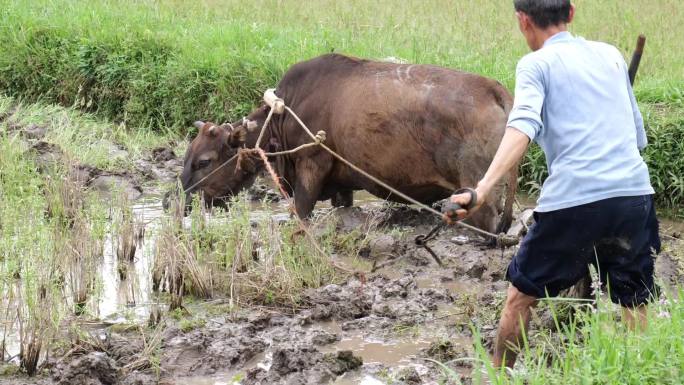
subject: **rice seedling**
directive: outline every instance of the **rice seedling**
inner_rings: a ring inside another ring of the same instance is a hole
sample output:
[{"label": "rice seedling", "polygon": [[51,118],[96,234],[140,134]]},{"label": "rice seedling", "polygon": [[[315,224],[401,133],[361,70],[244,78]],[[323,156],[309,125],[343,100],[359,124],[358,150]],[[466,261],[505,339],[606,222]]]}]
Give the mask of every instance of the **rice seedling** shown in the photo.
[{"label": "rice seedling", "polygon": [[252,217],[251,213],[256,209],[244,196],[239,196],[230,203],[225,212],[220,209],[214,209],[212,220],[207,220],[202,200],[194,200],[193,211],[185,228],[176,220],[164,221],[157,238],[154,274],[157,288],[168,287],[173,310],[181,305],[183,294],[206,299],[218,294],[228,297],[232,306],[242,303],[255,303],[290,306],[296,304],[303,290],[310,287],[317,287],[334,281],[342,276],[331,263],[329,259],[332,248],[331,236],[317,237],[319,245],[313,245],[311,239],[297,235],[299,228],[296,222],[279,223],[269,216]]},{"label": "rice seedling", "polygon": [[[4,312],[3,339],[14,332],[19,337],[18,352],[21,369],[31,375],[37,372],[42,361],[47,356],[58,333],[60,323],[68,313],[83,314],[94,290],[96,278],[96,261],[101,255],[104,221],[100,211],[78,182],[68,177],[69,163],[56,163],[39,166],[36,156],[19,132],[10,132],[3,129],[0,133],[0,240],[0,275]],[[12,116],[21,120],[26,111],[15,105]]]}]

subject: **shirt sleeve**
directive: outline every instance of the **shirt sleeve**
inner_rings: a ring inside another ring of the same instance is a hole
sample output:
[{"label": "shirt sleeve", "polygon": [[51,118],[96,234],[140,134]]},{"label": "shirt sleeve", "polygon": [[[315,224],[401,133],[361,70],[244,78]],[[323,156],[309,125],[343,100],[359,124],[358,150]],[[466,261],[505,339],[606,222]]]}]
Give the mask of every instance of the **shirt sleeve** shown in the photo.
[{"label": "shirt sleeve", "polygon": [[[637,146],[639,150],[643,150],[647,144],[647,138],[644,126],[643,118],[640,112],[635,96],[633,92],[633,88],[630,81],[628,72],[626,72],[626,81],[631,104],[633,115],[633,117],[636,129]],[[627,68],[625,63],[625,69]]]},{"label": "shirt sleeve", "polygon": [[509,116],[507,126],[514,128],[526,134],[533,141],[543,128],[543,123],[541,117],[542,109],[545,96],[545,90],[542,73],[537,65],[524,59],[519,62],[516,71],[516,83],[514,101],[514,105]]}]

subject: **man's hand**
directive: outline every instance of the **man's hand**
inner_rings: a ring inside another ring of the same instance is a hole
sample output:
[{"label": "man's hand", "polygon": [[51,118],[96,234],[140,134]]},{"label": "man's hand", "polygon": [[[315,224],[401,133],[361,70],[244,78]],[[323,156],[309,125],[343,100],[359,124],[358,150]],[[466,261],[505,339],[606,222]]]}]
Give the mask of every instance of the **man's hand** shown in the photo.
[{"label": "man's hand", "polygon": [[462,220],[477,210],[486,199],[485,191],[478,189],[473,190],[468,188],[459,190],[451,196],[443,209],[444,219],[449,225],[456,221]]},{"label": "man's hand", "polygon": [[497,183],[512,167],[516,166],[524,154],[530,141],[529,137],[521,131],[515,128],[509,127],[506,130],[496,154],[485,175],[474,190],[475,202],[471,202],[471,195],[467,190],[463,192],[460,190],[450,197],[449,201],[461,206],[461,209],[451,210],[447,207],[447,212],[444,213],[444,220],[449,224],[467,217],[477,210],[487,199],[487,197]]}]

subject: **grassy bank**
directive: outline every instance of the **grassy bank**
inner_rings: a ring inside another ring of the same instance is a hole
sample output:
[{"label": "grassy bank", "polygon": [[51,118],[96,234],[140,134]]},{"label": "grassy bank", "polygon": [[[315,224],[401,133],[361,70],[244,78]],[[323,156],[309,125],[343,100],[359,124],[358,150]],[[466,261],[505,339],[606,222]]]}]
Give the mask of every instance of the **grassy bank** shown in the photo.
[{"label": "grassy bank", "polygon": [[[45,98],[95,111],[108,118],[124,121],[135,127],[182,128],[197,117],[210,117],[219,120],[236,117],[250,108],[266,87],[274,85],[287,67],[298,61],[332,51],[372,58],[396,57],[417,63],[429,63],[470,71],[494,78],[512,89],[516,62],[528,50],[517,30],[510,0],[468,2],[441,0],[403,2],[399,8],[386,1],[374,2],[357,0],[342,3],[333,1],[299,2],[290,0],[245,2],[236,0],[184,2],[124,1],[3,1],[0,32],[0,90],[32,98]],[[580,0],[574,31],[578,34],[616,44],[627,56],[633,48],[637,34],[643,32],[649,37],[647,52],[639,76],[637,92],[643,102],[683,102],[684,58],[678,54],[676,36],[684,35],[684,27],[675,21],[684,8],[677,0],[643,2],[638,0],[597,2]]]}]

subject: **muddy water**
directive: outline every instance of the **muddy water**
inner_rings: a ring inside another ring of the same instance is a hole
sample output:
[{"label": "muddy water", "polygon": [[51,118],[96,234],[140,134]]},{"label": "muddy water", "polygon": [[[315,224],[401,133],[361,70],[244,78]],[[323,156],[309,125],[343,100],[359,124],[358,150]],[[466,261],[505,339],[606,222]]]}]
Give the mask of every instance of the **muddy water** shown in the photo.
[{"label": "muddy water", "polygon": [[212,376],[197,376],[184,378],[181,384],[188,385],[240,385],[240,382],[243,377],[246,370],[257,368],[262,368],[265,370],[269,370],[271,358],[269,354],[263,353],[259,353],[245,364],[243,370],[230,371],[228,372]]},{"label": "muddy water", "polygon": [[154,303],[151,285],[151,270],[154,257],[155,238],[160,224],[160,219],[164,214],[160,199],[156,197],[150,197],[131,206],[134,217],[134,222],[144,227],[144,238],[136,242],[136,249],[133,263],[129,264],[127,277],[122,280],[118,274],[117,240],[114,235],[110,233],[105,240],[103,262],[100,268],[100,275],[102,279],[102,291],[97,301],[97,308],[99,317],[110,322],[141,321],[149,317],[151,307]]},{"label": "muddy water", "polygon": [[[121,280],[118,273],[117,244],[118,240],[113,234],[109,234],[105,240],[103,262],[99,268],[102,285],[101,295],[97,298],[97,313],[100,318],[115,323],[129,321],[142,321],[148,319],[152,306],[160,304],[154,298],[151,287],[151,270],[154,257],[155,241],[160,224],[160,220],[166,215],[161,205],[161,196],[146,196],[132,205],[132,210],[136,223],[144,224],[144,238],[137,245],[133,264],[129,266],[127,279]],[[288,220],[290,216],[287,202],[282,201],[269,204],[265,209],[263,203],[253,203],[252,220],[257,221],[269,216],[273,218],[276,222]],[[374,206],[380,207],[384,202],[364,191],[355,193],[355,205]],[[330,200],[318,204],[318,208],[330,208]],[[186,226],[190,222],[186,217]],[[223,217],[215,220],[225,220]]]},{"label": "muddy water", "polygon": [[357,330],[345,336],[341,326],[335,321],[317,323],[313,326],[333,334],[344,335],[341,340],[332,344],[322,347],[321,351],[325,353],[350,350],[363,359],[364,364],[383,364],[389,366],[406,365],[410,363],[410,358],[417,356],[424,349],[428,348],[436,339],[424,336],[388,340],[366,336],[362,330]]},{"label": "muddy water", "polygon": [[[162,219],[168,216],[163,209],[160,196],[146,196],[131,206],[135,224],[141,225],[144,229],[144,238],[136,243],[136,250],[133,263],[128,265],[128,276],[122,280],[118,273],[117,242],[116,235],[109,233],[105,241],[103,261],[99,269],[102,280],[102,288],[101,295],[97,297],[97,314],[101,319],[115,323],[130,321],[139,322],[147,319],[153,306],[162,305],[152,292],[152,282],[151,271],[154,259],[155,244]],[[258,221],[268,216],[277,222],[286,220],[290,217],[286,202],[278,202],[268,205],[266,211],[261,203],[254,203],[251,217],[253,221]],[[190,217],[185,217],[183,226],[190,227]],[[211,220],[222,221],[227,219],[218,217]]]}]

